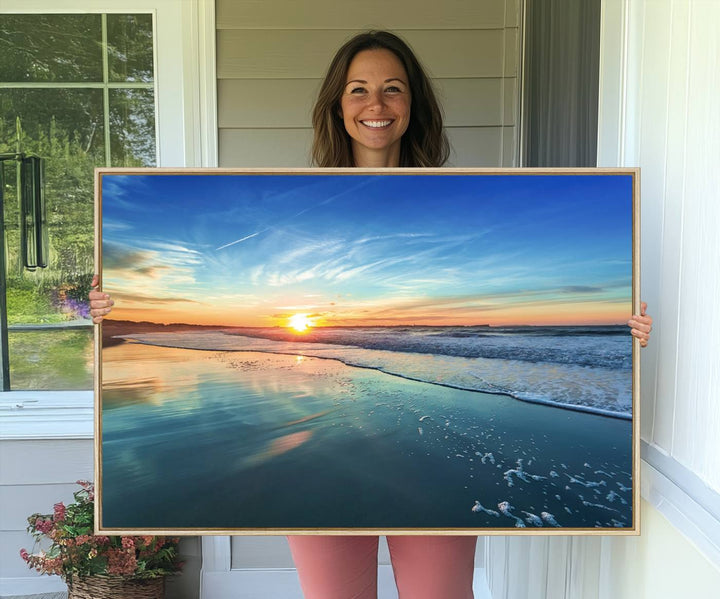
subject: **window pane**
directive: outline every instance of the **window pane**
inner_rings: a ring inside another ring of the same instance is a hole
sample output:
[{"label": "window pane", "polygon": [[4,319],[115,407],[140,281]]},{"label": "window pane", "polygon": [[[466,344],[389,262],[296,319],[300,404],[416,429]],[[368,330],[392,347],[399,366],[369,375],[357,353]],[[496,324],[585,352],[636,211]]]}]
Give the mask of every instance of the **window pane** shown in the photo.
[{"label": "window pane", "polygon": [[0,82],[102,82],[102,55],[101,16],[96,14],[18,15],[0,14]]},{"label": "window pane", "polygon": [[[33,281],[38,293],[46,294],[59,285],[75,286],[83,275],[93,272],[93,168],[104,163],[103,110],[102,90],[56,89],[38,89],[30,90],[14,89],[5,91],[0,102],[0,152],[15,151],[18,137],[16,126],[18,118],[21,127],[20,151],[38,155],[45,159],[45,196],[50,249],[49,268],[32,272],[25,270],[21,262],[18,205],[15,178],[16,163],[12,161],[5,162],[6,180],[4,211],[6,229],[7,273],[8,281],[24,282]],[[21,320],[16,312],[8,311],[9,322],[50,322],[39,317],[31,320]]]},{"label": "window pane", "polygon": [[156,162],[154,95],[153,90],[139,89],[122,90],[114,89],[110,91],[110,124],[111,156],[112,166],[126,167],[149,166],[154,166]]},{"label": "window pane", "polygon": [[148,14],[138,15],[113,15],[107,15],[109,76],[109,80],[115,82],[153,82],[153,46],[152,15]]},{"label": "window pane", "polygon": [[93,330],[89,328],[85,330],[61,330],[9,332],[9,350],[11,357],[11,366],[10,373],[12,389],[71,390],[91,389],[93,385]]},{"label": "window pane", "polygon": [[22,130],[21,151],[36,153],[45,158],[55,157],[61,160],[65,154],[65,147],[80,150],[92,158],[93,164],[102,165],[104,160],[104,134],[103,95],[101,89],[15,89],[2,89],[0,100],[0,152],[15,151],[17,142],[16,118],[19,118]]},{"label": "window pane", "polygon": [[[45,194],[50,260],[47,268],[30,271],[24,268],[21,253],[15,161],[5,161],[4,166],[5,180],[3,205],[5,222],[7,297],[10,347],[11,385],[12,389],[76,389],[92,387],[92,368],[88,366],[87,352],[91,350],[92,329],[78,331],[50,330],[39,332],[13,331],[19,325],[58,325],[71,321],[84,320],[89,324],[86,299],[93,271],[94,247],[93,168],[104,163],[103,90],[63,89],[10,89],[3,92],[0,102],[0,152],[14,151],[19,138],[21,151],[38,155],[45,159]],[[20,123],[19,137],[16,124]]]}]

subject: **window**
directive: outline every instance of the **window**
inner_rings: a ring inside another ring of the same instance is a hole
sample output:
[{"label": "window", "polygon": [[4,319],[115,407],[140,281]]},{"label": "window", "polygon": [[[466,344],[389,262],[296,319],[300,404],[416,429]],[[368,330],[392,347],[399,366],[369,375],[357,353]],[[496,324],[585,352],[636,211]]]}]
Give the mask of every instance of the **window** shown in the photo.
[{"label": "window", "polygon": [[[152,15],[152,30],[154,49],[154,86],[148,85],[146,89],[154,87],[156,166],[217,166],[217,140],[214,2],[203,0],[144,0],[140,3],[123,0],[95,0],[84,2],[73,0],[23,0],[23,2],[0,2],[0,28],[12,14],[38,18],[43,15],[87,15],[139,14]],[[92,371],[93,358],[88,341],[87,352],[58,368],[82,368],[86,390],[59,390],[52,379],[45,390],[17,390],[0,394],[0,439],[26,439],[93,438],[93,394],[86,377]],[[30,363],[34,376],[40,377],[46,366],[36,355]],[[0,77],[0,104],[9,89],[20,88],[17,84],[3,86]],[[86,321],[82,325],[89,340],[91,333],[90,322]],[[61,348],[49,356],[60,360],[63,352]],[[11,165],[6,165],[5,169],[14,176]],[[24,88],[34,87],[25,82]],[[0,62],[6,57],[0,53]],[[150,83],[137,81],[130,83]]]},{"label": "window", "polygon": [[[2,162],[4,232],[10,383],[11,389],[92,389],[92,328],[86,300],[94,268],[94,238],[93,169],[97,166],[155,166],[157,151],[156,135],[153,14],[16,14],[1,16],[0,29],[0,154],[6,158]],[[45,215],[49,252],[46,268],[26,268],[20,252],[21,230],[17,176],[17,155],[36,155],[44,159]]]}]

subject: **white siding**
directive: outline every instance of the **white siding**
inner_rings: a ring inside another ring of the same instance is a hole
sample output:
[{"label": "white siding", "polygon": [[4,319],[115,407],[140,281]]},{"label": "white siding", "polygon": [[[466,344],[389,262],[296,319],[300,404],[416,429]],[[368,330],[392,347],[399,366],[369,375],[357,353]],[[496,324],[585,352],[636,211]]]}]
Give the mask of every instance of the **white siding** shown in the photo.
[{"label": "white siding", "polygon": [[676,599],[682,597],[697,599],[716,597],[720,578],[720,569],[714,566],[649,503],[642,501],[642,535],[638,537],[493,537],[491,555],[486,570],[493,599]]},{"label": "white siding", "polygon": [[[29,569],[19,556],[19,549],[24,548],[30,550],[33,546],[33,539],[26,531],[28,516],[33,513],[51,513],[56,502],[72,502],[72,493],[79,488],[75,483],[78,479],[93,480],[93,440],[0,440],[0,527],[3,540],[0,544],[0,580],[29,578],[39,576]],[[58,579],[58,588],[64,588],[62,582]]]},{"label": "white siding", "polygon": [[[710,0],[658,0],[631,3],[624,121],[619,158],[624,164],[642,167],[642,296],[649,304],[656,323],[652,342],[643,356],[642,403],[642,439],[702,479],[712,489],[720,493],[720,454],[717,442],[720,437],[720,313],[713,304],[720,295],[720,243],[717,232],[720,221],[720,172],[716,164],[720,155],[720,112],[716,103],[720,93],[720,3]],[[612,161],[611,153],[601,147],[601,155]],[[610,130],[601,134],[601,143],[611,137]]]},{"label": "white siding", "polygon": [[383,28],[392,30],[407,29],[489,29],[502,27],[507,21],[518,22],[518,3],[501,0],[446,0],[442,2],[420,2],[373,0],[337,2],[337,0],[313,0],[309,2],[261,2],[249,0],[220,0],[217,4],[217,25],[219,29],[337,29]]},{"label": "white siding", "polygon": [[452,147],[451,166],[515,166],[517,149],[518,79],[520,59],[519,0],[455,0],[445,3],[405,0],[389,3],[380,0],[340,3],[323,0],[300,4],[295,2],[270,3],[218,0],[217,9],[218,140],[220,166],[309,166],[312,135],[310,115],[319,85],[334,51],[355,33],[372,28],[393,29],[410,43],[435,81],[444,108],[445,122]]}]

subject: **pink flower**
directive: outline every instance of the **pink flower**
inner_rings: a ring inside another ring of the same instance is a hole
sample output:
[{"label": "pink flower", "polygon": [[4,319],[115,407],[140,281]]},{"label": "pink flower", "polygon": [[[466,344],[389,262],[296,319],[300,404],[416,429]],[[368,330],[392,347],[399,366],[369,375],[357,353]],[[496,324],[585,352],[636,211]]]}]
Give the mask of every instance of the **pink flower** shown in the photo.
[{"label": "pink flower", "polygon": [[43,534],[48,534],[53,527],[53,522],[50,520],[45,520],[41,518],[38,518],[35,523],[35,528]]},{"label": "pink flower", "polygon": [[64,520],[66,515],[66,506],[61,502],[54,505],[54,520],[57,522]]},{"label": "pink flower", "polygon": [[112,575],[130,575],[134,573],[137,566],[137,561],[134,553],[123,549],[110,549],[107,554],[108,560],[108,573]]},{"label": "pink flower", "polygon": [[26,549],[25,550],[24,548],[20,550],[20,556],[24,561],[28,562],[30,557]]},{"label": "pink flower", "polygon": [[75,540],[75,541],[78,546],[84,544],[88,542],[92,539],[92,537],[88,535],[78,535]]},{"label": "pink flower", "polygon": [[62,558],[47,558],[44,563],[43,566],[46,573],[51,575],[56,574],[62,574],[63,570]]},{"label": "pink flower", "polygon": [[131,549],[135,548],[135,543],[133,539],[129,537],[123,537],[121,541],[122,547],[127,549]]}]

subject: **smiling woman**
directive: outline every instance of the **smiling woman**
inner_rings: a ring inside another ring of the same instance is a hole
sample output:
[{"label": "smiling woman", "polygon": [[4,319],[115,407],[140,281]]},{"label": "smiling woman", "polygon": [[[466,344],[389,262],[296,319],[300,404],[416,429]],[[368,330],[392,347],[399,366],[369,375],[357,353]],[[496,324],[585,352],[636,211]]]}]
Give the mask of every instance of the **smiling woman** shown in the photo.
[{"label": "smiling woman", "polygon": [[345,87],[341,100],[341,113],[346,131],[352,139],[352,150],[355,161],[361,161],[373,167],[385,167],[399,164],[401,139],[408,127],[410,115],[411,97],[407,74],[400,60],[390,50],[380,49],[359,52],[352,61],[347,74],[348,83]]},{"label": "smiling woman", "polygon": [[312,121],[314,133],[312,152],[313,162],[320,167],[376,166],[437,167],[446,163],[450,152],[447,138],[443,129],[442,113],[432,84],[420,62],[404,41],[391,33],[383,31],[371,31],[354,37],[339,49],[332,61],[322,84],[313,112]]}]

